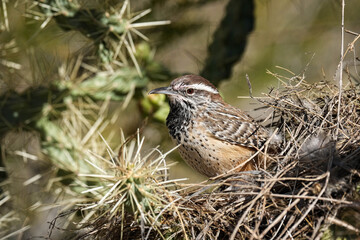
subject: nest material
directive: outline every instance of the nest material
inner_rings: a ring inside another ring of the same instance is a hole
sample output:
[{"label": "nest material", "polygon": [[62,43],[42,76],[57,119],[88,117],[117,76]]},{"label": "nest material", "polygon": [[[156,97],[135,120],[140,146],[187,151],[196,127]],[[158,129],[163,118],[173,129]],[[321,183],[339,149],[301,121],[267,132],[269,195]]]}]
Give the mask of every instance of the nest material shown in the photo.
[{"label": "nest material", "polygon": [[301,78],[295,78],[286,83],[282,91],[273,91],[262,101],[272,113],[271,125],[278,128],[283,140],[280,153],[275,155],[267,156],[276,162],[266,169],[259,165],[259,172],[247,174],[243,173],[226,176],[216,180],[213,184],[217,187],[209,193],[200,193],[204,190],[198,188],[184,196],[183,208],[192,210],[184,210],[183,215],[189,238],[194,239],[208,238],[213,239],[287,239],[292,238],[303,239],[320,237],[328,225],[335,223],[345,226],[355,234],[359,231],[352,226],[355,222],[347,223],[338,219],[340,210],[354,207],[353,199],[360,194],[355,189],[359,177],[360,155],[360,89],[350,83],[341,93],[341,98],[337,86],[324,82],[312,84],[307,83]]},{"label": "nest material", "polygon": [[158,212],[159,216],[150,227],[129,217],[123,222],[123,233],[119,232],[119,227],[115,219],[107,221],[105,215],[91,226],[92,232],[82,237],[99,238],[105,237],[110,238],[131,236],[132,239],[244,239],[317,239],[329,233],[329,226],[336,224],[346,228],[348,236],[360,236],[358,222],[347,222],[341,218],[344,212],[359,209],[359,204],[355,199],[359,197],[358,184],[360,163],[360,103],[359,99],[360,89],[351,83],[340,92],[336,86],[325,82],[311,84],[307,83],[301,78],[292,78],[279,90],[273,91],[262,100],[270,114],[271,125],[279,130],[283,139],[280,153],[267,155],[272,165],[265,167],[259,166],[258,171],[230,174],[219,176],[204,183],[187,186],[175,192],[176,198],[164,196],[170,204]]}]

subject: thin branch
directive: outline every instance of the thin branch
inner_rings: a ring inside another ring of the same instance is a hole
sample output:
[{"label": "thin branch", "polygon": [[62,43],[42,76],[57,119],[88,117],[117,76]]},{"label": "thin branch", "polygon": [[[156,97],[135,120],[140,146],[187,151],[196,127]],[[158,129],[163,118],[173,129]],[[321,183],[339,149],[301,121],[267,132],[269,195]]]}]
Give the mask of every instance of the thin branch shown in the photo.
[{"label": "thin branch", "polygon": [[344,47],[344,35],[345,31],[344,24],[344,18],[345,12],[344,14],[345,6],[345,0],[342,0],[342,10],[341,29],[341,55],[339,71],[339,88],[338,105],[337,124],[336,132],[335,137],[335,142],[337,139],[340,126],[340,116],[341,100],[342,96],[343,80],[343,65]]}]

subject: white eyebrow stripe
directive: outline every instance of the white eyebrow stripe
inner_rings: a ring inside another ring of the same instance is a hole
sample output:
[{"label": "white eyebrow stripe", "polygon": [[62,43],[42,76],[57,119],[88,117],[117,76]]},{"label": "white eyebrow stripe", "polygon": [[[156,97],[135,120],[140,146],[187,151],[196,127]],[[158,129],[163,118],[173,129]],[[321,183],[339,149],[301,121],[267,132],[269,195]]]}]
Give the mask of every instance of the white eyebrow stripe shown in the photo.
[{"label": "white eyebrow stripe", "polygon": [[202,90],[213,93],[214,94],[218,94],[219,92],[215,89],[210,86],[206,85],[199,83],[201,84],[193,84],[189,86],[189,88],[193,88],[197,90]]}]

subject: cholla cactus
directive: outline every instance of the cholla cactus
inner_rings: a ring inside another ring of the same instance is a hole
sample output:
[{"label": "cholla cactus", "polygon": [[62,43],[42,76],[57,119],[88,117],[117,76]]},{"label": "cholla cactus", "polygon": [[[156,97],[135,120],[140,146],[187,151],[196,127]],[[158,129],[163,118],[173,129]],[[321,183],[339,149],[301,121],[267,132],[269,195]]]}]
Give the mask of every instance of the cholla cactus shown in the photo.
[{"label": "cholla cactus", "polygon": [[107,69],[112,68],[111,64],[118,66],[128,65],[129,56],[140,76],[142,75],[142,71],[135,57],[136,49],[133,35],[147,41],[149,40],[139,29],[152,27],[171,23],[168,21],[158,21],[137,23],[137,21],[152,11],[148,9],[137,14],[130,13],[130,0],[125,0],[120,10],[112,8],[105,9],[93,8],[84,8],[77,0],[73,1],[65,0],[60,1],[54,0],[46,0],[44,1],[33,1],[33,7],[40,7],[40,12],[29,7],[28,14],[44,20],[43,25],[46,25],[52,18],[65,31],[71,30],[80,32],[86,37],[94,41],[98,51],[98,55],[101,61],[105,64]]},{"label": "cholla cactus", "polygon": [[108,155],[107,159],[96,154],[88,155],[92,158],[87,161],[91,166],[90,171],[81,171],[78,175],[82,182],[92,184],[84,184],[84,189],[81,193],[85,195],[87,200],[79,205],[81,210],[84,214],[85,226],[88,227],[89,222],[93,223],[91,226],[92,230],[85,234],[91,238],[116,237],[121,237],[128,232],[130,226],[138,230],[138,233],[145,234],[145,226],[151,227],[149,234],[153,228],[158,236],[162,236],[163,232],[159,230],[162,213],[169,208],[173,208],[172,202],[177,200],[178,196],[168,189],[175,189],[174,183],[181,179],[173,180],[168,180],[168,167],[166,164],[165,158],[168,153],[164,155],[156,148],[152,150],[146,155],[142,155],[141,150],[144,140],[138,133],[133,140],[127,141],[123,138],[123,144],[121,145],[118,153],[113,152],[111,149],[107,148]]},{"label": "cholla cactus", "polygon": [[[111,127],[111,120],[106,120],[107,112],[110,103],[109,98],[98,108],[94,108],[93,104],[68,101],[66,103],[68,110],[57,113],[62,115],[61,120],[51,122],[50,111],[43,113],[44,117],[37,122],[39,131],[43,135],[42,150],[46,158],[58,168],[56,175],[48,183],[47,188],[62,199],[52,206],[44,205],[39,201],[31,208],[38,213],[52,208],[60,207],[61,216],[66,217],[61,226],[57,224],[55,219],[51,226],[66,229],[72,222],[76,222],[79,229],[89,229],[84,236],[100,239],[108,234],[113,237],[126,234],[130,227],[138,229],[140,234],[145,234],[145,225],[149,234],[155,234],[160,237],[163,233],[158,228],[164,211],[173,208],[172,202],[182,198],[172,191],[178,187],[174,184],[182,179],[168,180],[168,166],[164,158],[172,151],[163,154],[156,148],[147,151],[142,149],[145,139],[141,138],[139,132],[132,137],[126,139],[120,130],[120,143],[114,144],[117,136],[113,131],[103,137],[102,133],[106,128]],[[18,152],[22,157],[30,154],[23,152]],[[88,120],[96,117],[97,121]],[[115,120],[120,115],[114,115]],[[79,211],[83,217],[79,218]],[[32,178],[25,182],[30,182]]]},{"label": "cholla cactus", "polygon": [[[11,2],[1,0],[0,28],[11,33],[12,29],[8,27],[7,7],[21,7],[18,12],[25,11],[23,17],[42,22],[35,30],[31,39],[41,36],[50,22],[55,23],[62,32],[74,31],[88,40],[81,51],[69,53],[68,63],[61,62],[52,68],[56,70],[51,73],[51,80],[43,85],[37,78],[45,67],[32,68],[18,63],[24,63],[25,54],[15,54],[23,51],[30,52],[27,46],[17,47],[16,39],[0,44],[1,53],[0,66],[2,73],[0,77],[0,86],[6,90],[0,92],[0,140],[4,140],[9,132],[13,131],[17,139],[22,139],[24,130],[37,140],[36,151],[29,152],[34,146],[27,147],[20,144],[14,151],[6,141],[2,141],[0,159],[1,181],[7,180],[8,185],[2,183],[1,187],[4,193],[1,197],[0,204],[4,217],[0,218],[1,236],[14,236],[22,233],[32,227],[27,223],[23,223],[26,214],[31,214],[58,207],[63,211],[74,209],[78,203],[86,217],[81,223],[86,224],[86,219],[92,220],[104,213],[117,216],[126,208],[134,216],[135,222],[143,221],[151,225],[159,212],[159,206],[165,204],[167,192],[163,199],[158,197],[167,174],[164,159],[161,155],[150,164],[150,156],[140,158],[140,149],[136,156],[129,153],[123,159],[114,154],[105,156],[110,148],[119,145],[119,139],[114,138],[116,130],[109,134],[107,128],[115,128],[115,123],[120,113],[134,97],[143,98],[143,90],[152,80],[164,80],[169,73],[159,64],[154,61],[153,52],[145,41],[149,40],[140,30],[145,28],[167,24],[169,21],[139,22],[140,19],[149,13],[150,9],[137,13],[132,13],[129,0],[116,6],[106,3],[98,8],[86,1],[68,0],[32,0]],[[16,193],[45,181],[48,186],[40,191],[63,197],[53,205],[45,205],[46,199],[26,198],[26,213],[19,216],[13,208],[5,212],[4,203],[9,206],[17,197],[7,190],[15,187],[11,177],[1,173],[9,171],[2,162],[11,162],[14,158],[37,161],[44,160],[50,165],[47,173],[32,173],[32,164],[26,164],[22,171],[28,171]],[[27,83],[27,88],[20,89],[17,82],[11,79],[28,79],[29,75],[36,84]],[[116,101],[120,108],[108,115],[110,103]],[[74,214],[69,217],[64,229],[72,220],[80,221]],[[108,176],[103,178],[94,178],[89,175],[103,173]],[[109,146],[99,137],[98,132],[104,135]],[[128,144],[123,144],[124,152],[128,152]],[[28,65],[35,66],[36,62],[30,60]],[[134,188],[128,189],[128,184],[133,184]],[[140,173],[141,165],[146,170]],[[103,187],[96,190],[90,187]],[[135,145],[129,143],[133,150]],[[138,159],[134,163],[131,158]],[[102,161],[107,158],[110,162]],[[17,226],[26,226],[21,229]]]}]

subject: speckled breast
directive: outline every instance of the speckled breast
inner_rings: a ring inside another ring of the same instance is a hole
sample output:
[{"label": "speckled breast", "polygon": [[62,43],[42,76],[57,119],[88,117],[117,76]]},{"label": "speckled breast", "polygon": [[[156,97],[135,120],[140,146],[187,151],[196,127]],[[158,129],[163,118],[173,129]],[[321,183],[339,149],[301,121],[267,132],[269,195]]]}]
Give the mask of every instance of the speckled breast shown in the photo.
[{"label": "speckled breast", "polygon": [[[254,151],[248,148],[241,146],[232,144],[225,141],[222,141],[213,136],[206,128],[203,122],[198,119],[190,120],[185,131],[181,131],[175,132],[174,136],[171,135],[175,143],[180,145],[178,149],[181,156],[190,166],[199,172],[209,177],[211,177],[226,173],[251,157]],[[238,171],[246,171],[252,169],[252,161],[250,161],[236,170]]]}]

